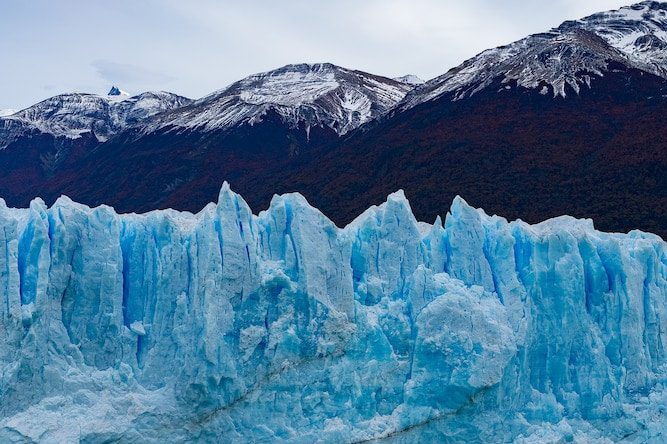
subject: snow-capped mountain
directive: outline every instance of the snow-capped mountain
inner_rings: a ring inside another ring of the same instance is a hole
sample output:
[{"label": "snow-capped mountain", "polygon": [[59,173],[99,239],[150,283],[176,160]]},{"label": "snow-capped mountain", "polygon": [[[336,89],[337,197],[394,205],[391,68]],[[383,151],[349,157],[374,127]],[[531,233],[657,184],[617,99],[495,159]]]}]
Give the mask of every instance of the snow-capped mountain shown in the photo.
[{"label": "snow-capped mountain", "polygon": [[131,97],[114,86],[108,96],[78,93],[64,94],[52,97],[28,108],[0,119],[0,148],[5,147],[21,135],[33,132],[50,134],[55,137],[76,138],[82,134],[92,132],[101,142],[121,130],[156,114],[188,104],[190,99],[166,92],[147,92]]},{"label": "snow-capped mountain", "polygon": [[0,117],[5,117],[13,114],[17,111],[13,109],[0,109]]},{"label": "snow-capped mountain", "polygon": [[154,119],[143,131],[147,133],[168,129],[192,129],[204,132],[229,129],[244,124],[252,125],[258,123],[271,111],[277,113],[286,125],[293,128],[303,125],[308,132],[311,127],[329,128],[342,135],[387,112],[403,99],[407,92],[412,89],[412,85],[376,75],[343,68],[330,63],[288,65],[279,69],[250,76],[235,83],[226,88],[194,102],[188,106]]},{"label": "snow-capped mountain", "polygon": [[599,13],[576,21],[568,21],[546,33],[533,35],[508,45],[485,51],[444,74],[430,81],[407,96],[401,108],[410,108],[424,102],[449,94],[455,100],[470,96],[499,80],[509,89],[515,85],[538,90],[541,94],[564,97],[571,93],[578,93],[582,87],[590,87],[595,78],[620,66],[641,70],[667,78],[667,3],[647,1],[613,11]]},{"label": "snow-capped mountain", "polygon": [[399,76],[401,77],[396,77],[393,79],[399,82],[417,86],[425,83],[425,80],[424,80],[417,76],[412,74],[407,74],[409,75]]},{"label": "snow-capped mountain", "polygon": [[396,80],[348,69],[326,63],[289,65],[276,70],[247,77],[222,90],[195,101],[168,92],[149,92],[134,96],[113,85],[107,95],[73,93],[55,96],[30,107],[0,119],[0,149],[23,135],[31,132],[51,134],[55,137],[78,138],[81,134],[91,132],[102,142],[121,131],[132,127],[140,134],[148,134],[164,130],[192,130],[205,132],[230,129],[246,123],[253,125],[263,120],[267,113],[275,111],[289,128],[304,127],[308,133],[312,127],[329,128],[342,135],[391,110],[421,80],[414,76],[405,76]]}]

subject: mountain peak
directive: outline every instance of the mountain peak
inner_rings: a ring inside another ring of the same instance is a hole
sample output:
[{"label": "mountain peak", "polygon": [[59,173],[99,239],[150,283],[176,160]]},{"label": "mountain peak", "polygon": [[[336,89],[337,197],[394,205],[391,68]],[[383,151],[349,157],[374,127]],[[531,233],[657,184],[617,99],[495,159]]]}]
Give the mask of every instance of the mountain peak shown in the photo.
[{"label": "mountain peak", "polygon": [[393,78],[393,80],[410,85],[414,85],[415,86],[420,85],[425,83],[425,81],[419,77],[415,75],[411,74],[409,74],[402,76]]},{"label": "mountain peak", "polygon": [[120,96],[124,96],[128,97],[131,95],[115,86],[112,86],[110,90],[107,95],[110,96],[116,96],[116,97]]}]

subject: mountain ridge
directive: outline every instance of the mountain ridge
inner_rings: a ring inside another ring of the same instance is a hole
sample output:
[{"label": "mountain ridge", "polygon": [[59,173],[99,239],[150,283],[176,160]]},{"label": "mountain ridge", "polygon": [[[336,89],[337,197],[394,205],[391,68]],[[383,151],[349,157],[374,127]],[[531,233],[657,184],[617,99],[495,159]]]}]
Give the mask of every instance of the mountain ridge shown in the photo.
[{"label": "mountain ridge", "polygon": [[143,133],[157,132],[164,128],[173,128],[177,130],[195,129],[205,132],[230,128],[244,124],[252,125],[261,120],[267,111],[272,110],[278,113],[289,127],[296,127],[302,123],[308,128],[314,126],[327,127],[342,135],[387,112],[397,104],[413,86],[408,84],[384,77],[338,66],[328,63],[287,65],[271,71],[251,75],[194,102],[189,107],[164,115],[163,121],[152,122]]},{"label": "mountain ridge", "polygon": [[[342,136],[391,112],[412,107],[446,94],[457,100],[473,94],[501,77],[508,88],[513,82],[556,97],[566,97],[567,92],[578,94],[581,87],[588,87],[608,69],[610,63],[618,63],[663,77],[667,77],[667,2],[643,1],[620,9],[597,13],[578,20],[569,20],[545,33],[534,34],[513,43],[484,51],[445,73],[426,82],[412,74],[392,79],[326,63],[286,65],[271,71],[254,74],[199,99],[191,100],[169,93],[160,93],[182,98],[179,102],[150,113],[143,128],[136,128],[136,123],[111,130],[112,124],[98,124],[96,134],[104,140],[126,128],[140,135],[161,131],[204,131],[223,130],[243,124],[255,124],[269,110],[276,111],[290,127],[297,127],[301,121],[306,129],[314,125],[330,128]],[[91,123],[56,129],[32,120],[34,130],[72,138],[88,129],[93,131],[97,128]],[[61,94],[5,117],[19,118],[31,109],[69,94]],[[88,95],[122,101],[128,94],[113,86],[108,96]],[[0,133],[0,146],[7,146],[13,136]],[[365,79],[359,83],[355,77]]]},{"label": "mountain ridge", "polygon": [[398,108],[406,109],[447,94],[452,95],[452,100],[459,100],[474,94],[499,78],[508,86],[513,82],[531,89],[538,89],[541,94],[549,94],[555,97],[567,97],[566,89],[578,94],[581,87],[591,87],[591,81],[604,75],[611,63],[623,64],[629,68],[635,68],[663,77],[667,77],[667,55],[663,49],[667,47],[667,3],[648,1],[610,11],[594,14],[579,20],[570,20],[547,32],[532,35],[509,44],[484,51],[444,74],[431,80],[407,95]]},{"label": "mountain ridge", "polygon": [[82,133],[91,132],[102,142],[122,130],[158,113],[190,103],[190,99],[170,93],[169,92],[147,92],[131,97],[124,94],[101,95],[85,93],[70,93],[53,96],[25,109],[13,113],[0,119],[0,149],[5,148],[24,133],[28,133],[36,131],[56,137],[72,139],[80,137]]}]

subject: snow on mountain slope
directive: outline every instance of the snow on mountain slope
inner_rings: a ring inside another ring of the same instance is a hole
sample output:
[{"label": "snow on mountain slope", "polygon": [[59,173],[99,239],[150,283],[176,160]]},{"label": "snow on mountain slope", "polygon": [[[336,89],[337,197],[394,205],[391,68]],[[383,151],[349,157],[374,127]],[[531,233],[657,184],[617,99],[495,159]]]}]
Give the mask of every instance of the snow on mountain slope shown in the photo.
[{"label": "snow on mountain slope", "polygon": [[577,94],[582,87],[590,87],[595,77],[603,76],[606,70],[615,69],[613,63],[646,71],[667,78],[667,3],[647,1],[615,11],[599,13],[580,20],[564,22],[561,26],[546,33],[533,35],[508,45],[485,51],[459,66],[432,80],[408,95],[400,107],[406,109],[450,93],[455,100],[470,96],[487,87],[499,78],[509,89],[515,84],[528,88],[538,89],[540,93],[566,97],[568,88]]},{"label": "snow on mountain slope", "polygon": [[667,77],[667,3],[663,2],[647,1],[613,11],[596,14],[575,22],[565,22],[559,29],[566,30],[570,28],[582,27],[599,35],[613,47],[619,50],[629,58],[634,64],[660,76]]},{"label": "snow on mountain slope", "polygon": [[191,100],[168,92],[147,92],[131,97],[119,90],[118,94],[105,96],[79,93],[65,94],[52,97],[21,111],[0,119],[0,148],[5,147],[20,135],[34,131],[50,134],[56,137],[77,138],[83,133],[92,131],[99,140],[104,140],[123,129],[158,113],[182,106]]},{"label": "snow on mountain slope", "polygon": [[0,109],[0,117],[5,117],[13,114],[17,111],[13,109]]},{"label": "snow on mountain slope", "polygon": [[168,129],[196,129],[202,131],[224,130],[246,123],[252,125],[261,121],[269,110],[276,112],[285,123],[293,128],[302,125],[307,128],[317,126],[330,128],[342,135],[385,113],[401,101],[412,86],[386,78],[325,63],[289,65],[276,70],[247,77],[222,90],[194,102],[188,106],[152,120],[143,131],[147,133]]},{"label": "snow on mountain slope", "polygon": [[89,208],[61,197],[50,209],[36,199],[28,209],[9,209],[0,201],[0,436],[2,442],[360,442],[385,438],[390,442],[614,442],[632,436],[632,442],[659,442],[667,429],[667,335],[667,244],[656,236],[642,233],[612,234],[596,232],[591,221],[562,217],[533,226],[488,215],[456,198],[443,223],[418,224],[402,191],[391,195],[385,204],[368,210],[343,230],[336,226],[298,194],[276,196],[268,209],[255,217],[243,199],[224,185],[218,200],[196,215],[169,210],[119,216],[110,207]]}]

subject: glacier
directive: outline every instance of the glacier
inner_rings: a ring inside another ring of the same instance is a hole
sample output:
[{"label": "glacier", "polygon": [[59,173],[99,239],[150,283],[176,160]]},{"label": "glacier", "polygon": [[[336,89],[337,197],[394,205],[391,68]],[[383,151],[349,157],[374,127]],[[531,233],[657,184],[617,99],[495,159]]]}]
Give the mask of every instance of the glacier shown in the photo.
[{"label": "glacier", "polygon": [[402,191],[393,194],[380,206],[372,207],[345,228],[339,228],[297,193],[274,197],[268,209],[255,216],[243,199],[224,184],[217,201],[195,215],[166,209],[143,214],[117,214],[111,207],[90,208],[62,197],[49,208],[38,198],[26,209],[9,208],[0,200],[0,442],[398,442],[660,442],[667,427],[667,334],[667,245],[659,236],[635,231],[623,235],[595,231],[592,221],[563,216],[534,225],[487,215],[457,197],[445,217],[430,225],[416,220]]}]

